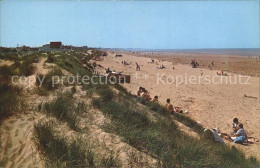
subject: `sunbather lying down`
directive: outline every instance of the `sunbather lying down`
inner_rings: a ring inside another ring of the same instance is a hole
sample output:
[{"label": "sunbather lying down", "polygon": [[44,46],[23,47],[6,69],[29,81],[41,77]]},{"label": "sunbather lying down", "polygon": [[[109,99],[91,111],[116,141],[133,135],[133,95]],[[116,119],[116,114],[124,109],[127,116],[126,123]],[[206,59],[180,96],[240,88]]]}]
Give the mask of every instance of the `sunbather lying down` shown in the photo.
[{"label": "sunbather lying down", "polygon": [[158,69],[162,69],[166,68],[164,65],[160,65],[162,66],[156,67]]},{"label": "sunbather lying down", "polygon": [[183,113],[183,110],[181,110],[181,107],[174,107],[174,111],[177,113]]}]

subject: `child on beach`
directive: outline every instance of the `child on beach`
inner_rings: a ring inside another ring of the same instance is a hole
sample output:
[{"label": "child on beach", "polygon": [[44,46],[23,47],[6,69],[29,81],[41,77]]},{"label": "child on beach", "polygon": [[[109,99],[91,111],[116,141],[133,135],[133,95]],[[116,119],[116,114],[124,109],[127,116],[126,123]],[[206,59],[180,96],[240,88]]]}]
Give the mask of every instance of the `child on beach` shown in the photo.
[{"label": "child on beach", "polygon": [[238,118],[234,118],[233,121],[233,132],[232,130],[231,135],[234,135],[237,131],[239,129],[238,126],[240,123],[238,120]]}]

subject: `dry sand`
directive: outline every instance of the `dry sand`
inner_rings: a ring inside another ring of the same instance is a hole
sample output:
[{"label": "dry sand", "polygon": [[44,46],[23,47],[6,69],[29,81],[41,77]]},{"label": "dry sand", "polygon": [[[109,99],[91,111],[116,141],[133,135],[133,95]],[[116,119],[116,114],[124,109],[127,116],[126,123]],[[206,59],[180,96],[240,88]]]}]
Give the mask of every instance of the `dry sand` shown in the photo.
[{"label": "dry sand", "polygon": [[[237,74],[228,73],[231,80],[237,79],[237,84],[226,84],[223,78],[223,84],[209,84],[205,82],[199,85],[198,80],[202,69],[204,78],[207,74],[211,80],[215,75],[215,81],[220,82],[219,76],[215,74],[220,71],[197,68],[191,68],[191,66],[187,64],[180,64],[174,65],[175,69],[172,69],[173,65],[172,62],[155,60],[158,64],[147,63],[151,62],[151,58],[140,57],[134,56],[134,54],[128,52],[119,52],[124,56],[116,58],[114,57],[118,52],[109,52],[108,56],[102,61],[98,61],[97,64],[101,64],[106,68],[110,67],[110,70],[123,71],[123,74],[131,74],[131,84],[123,84],[132,94],[136,94],[136,92],[140,86],[144,87],[149,91],[151,96],[158,95],[160,103],[165,104],[165,100],[169,97],[172,101],[173,105],[182,107],[182,109],[189,111],[189,114],[184,114],[201,123],[206,128],[213,128],[218,127],[223,132],[230,132],[232,129],[232,121],[235,116],[243,123],[248,135],[259,139],[260,117],[259,113],[260,111],[259,88],[260,83],[258,77],[250,77],[249,81],[246,82],[247,78],[241,78],[242,83],[238,83],[239,75]],[[171,79],[177,76],[183,76],[188,79],[192,76],[197,79],[197,83],[181,82],[176,86],[176,82],[165,83],[157,82],[157,73],[159,73],[159,77],[163,75],[162,81],[166,81],[167,77],[171,76],[167,79]],[[239,148],[246,152],[247,155],[255,155],[259,160],[260,156],[260,143],[255,143],[248,146],[236,145]],[[136,70],[135,62],[137,61],[141,68],[140,72]],[[166,68],[164,69],[159,69],[155,68],[163,64]],[[129,65],[125,65],[121,63],[123,60],[131,64]],[[100,67],[97,71],[104,72],[105,70]],[[244,97],[244,94],[255,97],[255,98]]]}]

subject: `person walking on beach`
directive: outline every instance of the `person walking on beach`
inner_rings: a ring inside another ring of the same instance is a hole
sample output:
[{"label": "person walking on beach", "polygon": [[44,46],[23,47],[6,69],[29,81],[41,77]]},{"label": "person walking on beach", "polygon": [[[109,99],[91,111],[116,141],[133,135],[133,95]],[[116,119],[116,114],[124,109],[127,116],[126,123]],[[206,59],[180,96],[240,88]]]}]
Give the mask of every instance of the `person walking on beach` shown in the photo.
[{"label": "person walking on beach", "polygon": [[136,61],[136,70],[140,71],[140,67]]},{"label": "person walking on beach", "polygon": [[203,71],[201,70],[200,74],[201,72],[201,76],[203,76]]}]

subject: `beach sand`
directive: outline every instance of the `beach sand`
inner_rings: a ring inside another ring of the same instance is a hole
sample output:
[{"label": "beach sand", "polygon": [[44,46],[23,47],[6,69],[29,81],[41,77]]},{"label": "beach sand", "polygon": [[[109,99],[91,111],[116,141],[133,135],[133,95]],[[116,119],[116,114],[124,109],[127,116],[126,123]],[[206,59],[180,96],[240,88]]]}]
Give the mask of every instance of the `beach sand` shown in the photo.
[{"label": "beach sand", "polygon": [[[167,98],[170,98],[173,105],[176,106],[180,106],[184,111],[188,110],[190,114],[184,114],[201,123],[205,128],[213,128],[218,127],[223,132],[229,133],[232,129],[232,120],[236,117],[243,123],[248,135],[259,139],[260,118],[259,112],[260,112],[259,88],[260,82],[258,77],[242,77],[238,74],[232,73],[227,71],[228,76],[223,78],[222,79],[222,84],[218,84],[221,82],[221,77],[217,75],[218,70],[211,70],[204,68],[192,68],[190,64],[185,64],[186,61],[195,58],[186,56],[182,61],[175,58],[174,62],[179,62],[175,65],[170,61],[174,61],[168,55],[164,56],[160,55],[159,58],[166,60],[166,56],[168,61],[161,61],[157,59],[158,55],[152,57],[155,59],[155,63],[147,63],[151,62],[151,58],[146,58],[147,54],[135,54],[128,52],[109,51],[107,57],[105,57],[103,61],[96,61],[97,64],[101,64],[105,68],[110,68],[110,70],[122,71],[125,74],[131,75],[131,83],[122,85],[135,95],[140,86],[145,87],[149,92],[152,97],[156,95],[159,96],[159,102],[164,105]],[[251,155],[255,155],[259,161],[260,155],[260,143],[255,143],[247,146],[239,145],[234,145],[243,150],[247,156]],[[250,65],[247,61],[243,63],[243,58],[239,58],[235,57],[233,61],[231,57],[226,60],[228,64],[234,64],[238,58],[241,65],[250,66],[246,68],[253,72],[255,67]],[[214,61],[217,66],[220,59],[210,56],[203,60]],[[135,61],[141,66],[141,71],[136,71]],[[167,68],[164,69],[156,69],[162,64]],[[103,73],[106,71],[102,68],[97,68],[99,72]],[[124,56],[115,58],[115,54],[121,54]],[[125,61],[131,65],[125,65],[120,62]],[[205,79],[206,75],[210,79],[210,83]],[[248,70],[244,71],[242,70],[246,75]],[[201,70],[203,71],[203,75],[201,77]],[[243,95],[251,96],[253,97],[246,97]],[[172,69],[173,65],[175,69]],[[236,85],[234,83],[236,79]]]}]

